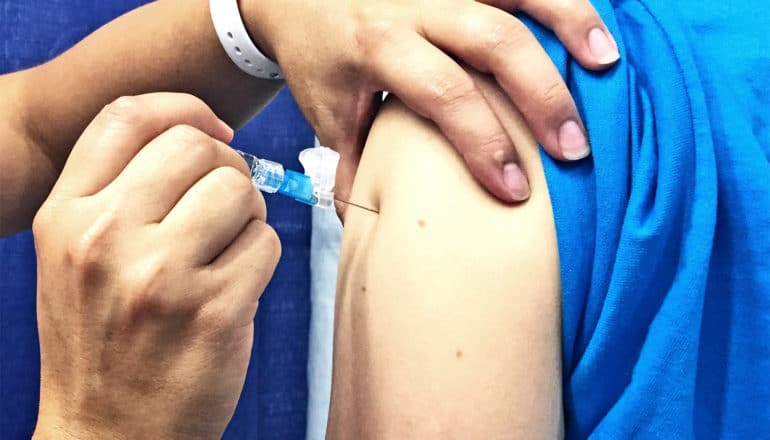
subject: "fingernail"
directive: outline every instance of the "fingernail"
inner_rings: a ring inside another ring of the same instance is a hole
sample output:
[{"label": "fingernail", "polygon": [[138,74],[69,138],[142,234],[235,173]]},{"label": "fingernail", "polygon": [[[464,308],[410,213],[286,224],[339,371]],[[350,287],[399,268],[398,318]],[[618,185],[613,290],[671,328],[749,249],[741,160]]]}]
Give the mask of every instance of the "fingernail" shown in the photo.
[{"label": "fingernail", "polygon": [[590,152],[586,137],[581,128],[574,120],[568,120],[561,125],[558,134],[558,141],[564,158],[568,160],[578,160],[586,157]]},{"label": "fingernail", "polygon": [[620,56],[616,44],[610,35],[602,29],[598,28],[593,28],[588,35],[588,46],[592,54],[600,64],[611,64],[618,60]]},{"label": "fingernail", "polygon": [[522,201],[527,199],[530,194],[530,189],[526,178],[520,167],[515,163],[511,162],[503,166],[503,181],[510,191],[513,199],[517,201]]}]

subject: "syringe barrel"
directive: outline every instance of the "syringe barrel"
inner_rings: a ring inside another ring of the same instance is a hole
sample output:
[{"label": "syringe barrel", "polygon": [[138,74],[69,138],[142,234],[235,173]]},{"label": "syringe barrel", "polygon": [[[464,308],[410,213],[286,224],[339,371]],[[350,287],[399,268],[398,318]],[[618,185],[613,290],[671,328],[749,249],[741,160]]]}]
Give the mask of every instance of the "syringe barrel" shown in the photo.
[{"label": "syringe barrel", "polygon": [[269,193],[274,193],[278,192],[284,180],[285,171],[282,165],[278,163],[263,159],[256,159],[256,164],[252,168],[252,181],[260,190]]},{"label": "syringe barrel", "polygon": [[303,150],[300,160],[313,177],[309,175],[287,170],[279,163],[259,158],[251,154],[236,150],[246,161],[251,171],[251,179],[254,185],[261,191],[268,193],[280,193],[307,205],[328,208],[333,206],[333,199],[334,177],[339,156],[336,152],[322,148]]},{"label": "syringe barrel", "polygon": [[254,157],[252,164],[252,182],[262,191],[268,193],[279,193],[293,198],[297,201],[313,206],[318,203],[318,199],[314,194],[314,188],[310,177],[300,173],[290,170],[285,170],[281,164],[267,160]]}]

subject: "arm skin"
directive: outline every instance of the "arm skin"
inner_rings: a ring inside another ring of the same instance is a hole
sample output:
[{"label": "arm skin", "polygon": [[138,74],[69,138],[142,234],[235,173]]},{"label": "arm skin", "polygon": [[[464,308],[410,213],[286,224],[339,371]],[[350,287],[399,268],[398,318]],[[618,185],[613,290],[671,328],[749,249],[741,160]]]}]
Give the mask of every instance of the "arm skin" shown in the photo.
[{"label": "arm skin", "polygon": [[161,0],[137,9],[104,26],[59,57],[38,67],[0,77],[0,131],[3,135],[0,145],[0,237],[29,227],[35,213],[51,189],[73,145],[86,126],[105,105],[119,97],[157,91],[187,92],[200,97],[225,121],[234,126],[240,126],[248,120],[275,95],[284,82],[260,80],[241,72],[229,59],[218,41],[209,15],[208,0]]},{"label": "arm skin", "polygon": [[380,210],[380,215],[357,209],[348,210],[343,240],[336,312],[332,401],[328,437],[334,439],[446,439],[559,438],[562,434],[559,264],[551,207],[537,145],[518,112],[494,83],[475,75],[475,79],[515,143],[533,188],[529,201],[512,207],[494,200],[477,185],[443,135],[431,123],[415,115],[396,100],[385,105],[371,131],[353,190],[352,201]]}]

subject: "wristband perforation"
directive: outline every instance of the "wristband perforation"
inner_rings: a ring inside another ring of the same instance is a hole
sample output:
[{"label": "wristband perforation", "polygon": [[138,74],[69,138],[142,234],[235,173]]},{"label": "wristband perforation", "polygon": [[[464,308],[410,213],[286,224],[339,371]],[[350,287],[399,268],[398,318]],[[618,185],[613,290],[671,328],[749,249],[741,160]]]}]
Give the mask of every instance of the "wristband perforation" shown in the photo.
[{"label": "wristband perforation", "polygon": [[249,36],[242,18],[237,0],[210,0],[210,11],[215,30],[222,46],[229,57],[241,70],[253,76],[264,79],[279,80],[283,79],[283,74],[278,64],[266,57],[257,47]]}]

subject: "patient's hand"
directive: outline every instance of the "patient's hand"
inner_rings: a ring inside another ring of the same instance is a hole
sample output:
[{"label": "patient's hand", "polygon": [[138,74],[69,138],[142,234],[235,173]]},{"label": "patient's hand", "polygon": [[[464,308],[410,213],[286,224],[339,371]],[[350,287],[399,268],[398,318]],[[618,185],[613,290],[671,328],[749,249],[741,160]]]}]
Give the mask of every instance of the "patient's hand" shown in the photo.
[{"label": "patient's hand", "polygon": [[589,69],[601,69],[618,59],[617,47],[600,18],[587,0],[561,1],[533,0],[489,0],[482,2],[467,0],[343,0],[320,2],[307,2],[302,0],[241,1],[244,15],[251,32],[262,47],[281,64],[293,93],[323,144],[337,149],[344,155],[338,178],[338,194],[347,199],[358,164],[361,149],[380,99],[379,90],[391,91],[416,112],[433,120],[461,154],[475,178],[493,194],[506,201],[524,200],[529,196],[529,187],[519,167],[514,145],[478,88],[459,64],[466,63],[479,71],[492,74],[522,113],[537,139],[552,156],[561,159],[580,159],[589,153],[583,126],[567,87],[545,52],[523,23],[502,9],[525,11],[555,31],[574,57]]}]

